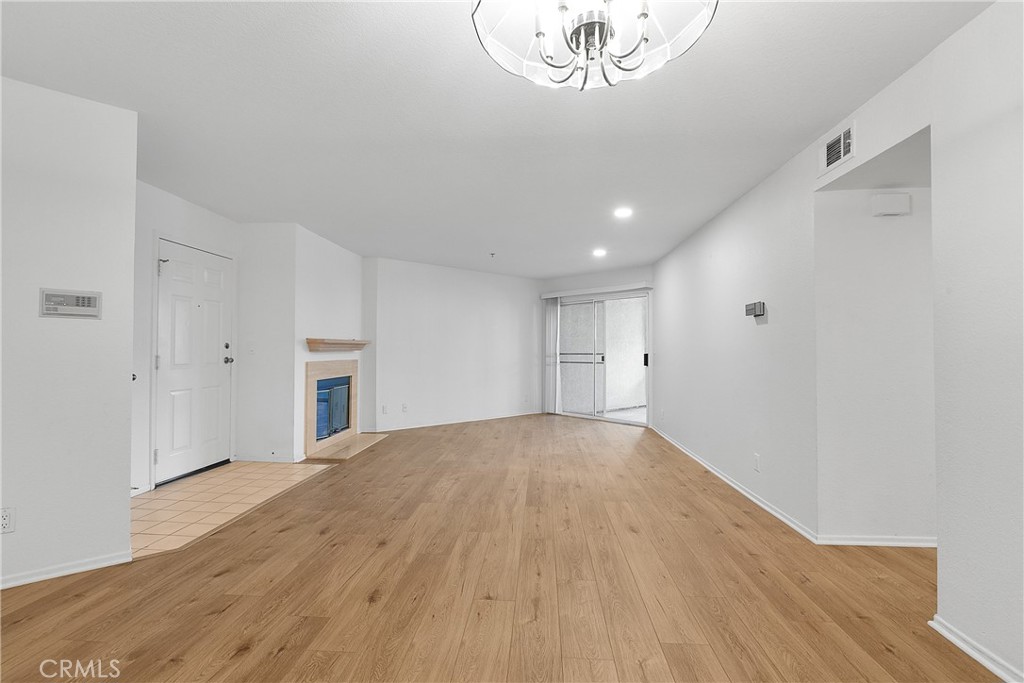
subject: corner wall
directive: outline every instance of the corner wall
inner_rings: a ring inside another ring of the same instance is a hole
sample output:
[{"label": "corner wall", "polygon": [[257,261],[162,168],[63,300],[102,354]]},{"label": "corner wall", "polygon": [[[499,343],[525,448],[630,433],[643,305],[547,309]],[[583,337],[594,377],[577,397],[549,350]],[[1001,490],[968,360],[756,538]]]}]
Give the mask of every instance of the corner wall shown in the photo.
[{"label": "corner wall", "polygon": [[972,648],[1004,678],[1024,681],[1024,525],[1022,505],[1024,486],[1024,431],[1021,424],[1024,405],[1024,277],[1022,270],[1024,231],[1022,104],[1024,7],[1019,3],[997,3],[935,50],[931,86],[934,96],[932,134],[933,247],[935,260],[935,367],[939,561],[937,626],[960,645]]},{"label": "corner wall", "polygon": [[239,225],[234,222],[165,191],[139,181],[137,187],[134,282],[134,334],[133,371],[137,378],[132,387],[133,404],[132,421],[132,493],[139,493],[150,489],[152,450],[150,425],[154,369],[154,355],[156,263],[159,238],[163,238],[237,260],[239,245]]},{"label": "corner wall", "polygon": [[378,431],[495,418],[540,411],[542,307],[538,282],[534,280],[386,259],[376,259],[377,329],[375,333],[376,355],[376,425]]},{"label": "corner wall", "polygon": [[[817,153],[824,137],[795,157],[656,264],[654,425],[782,516],[817,533],[815,353],[812,192],[929,125],[932,144],[932,213],[935,290],[935,375],[939,612],[933,626],[1007,681],[1024,679],[1024,560],[1021,492],[1024,488],[1024,379],[1022,225],[1022,5],[1003,1],[990,7],[842,122],[856,121],[856,158],[818,179]],[[762,298],[767,304],[766,320],[756,327],[737,307]],[[752,472],[752,450],[763,448],[761,473]]]},{"label": "corner wall", "polygon": [[[817,528],[817,470],[813,223],[813,200],[809,185],[815,169],[815,156],[808,150],[794,158],[655,265],[652,424],[661,432],[770,507],[805,534],[813,535]],[[767,315],[757,319],[745,316],[745,303],[764,300]],[[755,453],[760,455],[760,472],[755,470]]]},{"label": "corner wall", "polygon": [[238,352],[233,370],[237,375],[235,456],[241,460],[293,462],[296,458],[294,447],[295,346],[296,256],[296,232],[302,227],[292,223],[267,223],[263,224],[242,224],[237,271],[238,285]]},{"label": "corner wall", "polygon": [[[235,366],[238,373],[237,424],[237,459],[290,462],[304,459],[305,387],[305,363],[310,360],[359,359],[359,353],[309,353],[306,337],[360,338],[362,315],[362,258],[295,223],[241,224],[239,271],[239,354]],[[364,363],[360,363],[360,387],[363,383]]]},{"label": "corner wall", "polygon": [[[16,531],[3,536],[2,583],[5,587],[130,560],[130,482],[133,285],[133,251],[135,224],[137,114],[4,78],[3,83],[3,366],[2,489],[3,507],[15,508]],[[38,317],[39,287],[101,291],[103,296],[100,321]]]},{"label": "corner wall", "polygon": [[[359,393],[363,388],[366,363],[361,352],[310,353],[306,341],[306,337],[346,339],[362,339],[362,257],[300,226],[295,235],[294,365],[293,452],[298,460],[303,457],[305,446],[305,391],[306,361],[359,360]],[[360,429],[364,431],[366,423],[360,405]]]},{"label": "corner wall", "polygon": [[936,498],[932,234],[930,189],[902,189],[912,197],[910,216],[872,217],[870,199],[878,190],[821,191],[815,194],[815,252],[816,264],[818,484],[819,488],[818,542],[839,544],[935,546],[936,540]]}]

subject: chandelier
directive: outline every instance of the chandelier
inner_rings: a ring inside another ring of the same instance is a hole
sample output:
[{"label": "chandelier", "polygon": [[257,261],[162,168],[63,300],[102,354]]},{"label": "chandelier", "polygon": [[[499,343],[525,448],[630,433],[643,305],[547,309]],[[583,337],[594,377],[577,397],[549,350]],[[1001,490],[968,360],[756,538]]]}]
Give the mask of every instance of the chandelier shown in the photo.
[{"label": "chandelier", "polygon": [[638,79],[656,70],[694,45],[711,22],[719,0],[471,0],[473,21],[480,43],[491,58],[507,71],[548,87],[573,87],[583,90],[616,85],[621,81]]}]

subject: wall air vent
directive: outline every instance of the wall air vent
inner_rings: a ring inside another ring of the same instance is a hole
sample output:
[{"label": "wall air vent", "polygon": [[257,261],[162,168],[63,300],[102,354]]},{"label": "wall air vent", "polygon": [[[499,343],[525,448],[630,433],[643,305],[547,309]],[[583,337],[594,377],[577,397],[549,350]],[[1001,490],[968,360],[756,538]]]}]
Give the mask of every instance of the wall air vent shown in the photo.
[{"label": "wall air vent", "polygon": [[854,127],[852,125],[843,127],[829,135],[820,153],[820,176],[852,157],[854,152]]}]

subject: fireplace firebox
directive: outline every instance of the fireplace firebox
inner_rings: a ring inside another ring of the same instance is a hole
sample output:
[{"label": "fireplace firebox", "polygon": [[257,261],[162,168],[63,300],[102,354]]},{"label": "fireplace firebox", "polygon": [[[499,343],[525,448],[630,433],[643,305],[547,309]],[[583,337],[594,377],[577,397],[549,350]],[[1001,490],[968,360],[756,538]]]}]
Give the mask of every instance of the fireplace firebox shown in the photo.
[{"label": "fireplace firebox", "polygon": [[326,361],[310,361],[306,363],[304,423],[303,427],[304,453],[307,458],[315,458],[319,452],[333,451],[345,445],[359,433],[359,395],[358,362],[354,360],[330,360]]},{"label": "fireplace firebox", "polygon": [[350,425],[350,415],[349,406],[351,376],[317,379],[316,388],[316,439],[320,441],[348,429]]}]

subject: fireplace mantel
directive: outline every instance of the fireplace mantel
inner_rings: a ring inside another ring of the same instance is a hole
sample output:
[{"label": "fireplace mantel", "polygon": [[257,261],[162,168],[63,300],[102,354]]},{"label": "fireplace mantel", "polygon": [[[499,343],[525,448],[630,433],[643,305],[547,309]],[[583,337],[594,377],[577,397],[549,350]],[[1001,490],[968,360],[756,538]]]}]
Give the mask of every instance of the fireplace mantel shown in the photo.
[{"label": "fireplace mantel", "polygon": [[315,338],[306,338],[307,347],[310,352],[352,351],[361,350],[370,342],[367,340],[345,339]]}]

